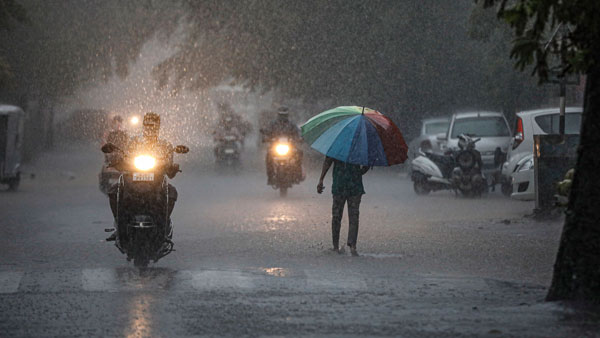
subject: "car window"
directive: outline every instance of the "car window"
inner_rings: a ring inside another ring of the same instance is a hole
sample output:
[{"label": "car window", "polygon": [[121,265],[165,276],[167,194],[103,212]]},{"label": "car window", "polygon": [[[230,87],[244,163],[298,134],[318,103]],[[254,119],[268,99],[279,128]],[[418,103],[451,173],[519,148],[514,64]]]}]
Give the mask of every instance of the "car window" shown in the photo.
[{"label": "car window", "polygon": [[475,117],[473,118],[464,118],[456,119],[454,123],[451,138],[457,138],[458,135],[463,134],[467,134],[473,137],[501,137],[510,136],[510,132],[503,117]]},{"label": "car window", "polygon": [[[559,134],[559,113],[553,114],[543,115],[535,117],[535,121],[542,131],[547,134]],[[565,115],[565,134],[580,134],[581,117],[581,113],[570,113]]]},{"label": "car window", "polygon": [[425,134],[428,135],[434,135],[447,132],[448,128],[449,122],[431,122],[425,124]]}]

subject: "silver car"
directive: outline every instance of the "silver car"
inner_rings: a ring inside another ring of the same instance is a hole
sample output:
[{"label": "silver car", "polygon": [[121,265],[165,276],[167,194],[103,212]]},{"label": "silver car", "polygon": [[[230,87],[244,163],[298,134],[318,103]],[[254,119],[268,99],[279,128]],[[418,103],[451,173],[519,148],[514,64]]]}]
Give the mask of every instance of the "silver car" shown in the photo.
[{"label": "silver car", "polygon": [[447,117],[440,118],[435,118],[423,119],[419,136],[410,142],[408,148],[408,163],[411,163],[412,160],[417,157],[418,152],[420,147],[424,151],[440,154],[443,152],[441,148],[442,144],[446,141],[438,139],[438,135],[447,133],[448,127],[451,120]]},{"label": "silver car", "polygon": [[475,138],[482,138],[477,144],[476,149],[481,153],[483,164],[482,172],[489,178],[494,177],[499,173],[501,163],[496,163],[497,152],[507,153],[511,139],[511,135],[509,126],[507,121],[503,114],[498,112],[481,111],[467,112],[455,113],[452,117],[448,131],[446,135],[446,141],[445,145],[446,149],[458,149],[458,135],[465,134]]}]

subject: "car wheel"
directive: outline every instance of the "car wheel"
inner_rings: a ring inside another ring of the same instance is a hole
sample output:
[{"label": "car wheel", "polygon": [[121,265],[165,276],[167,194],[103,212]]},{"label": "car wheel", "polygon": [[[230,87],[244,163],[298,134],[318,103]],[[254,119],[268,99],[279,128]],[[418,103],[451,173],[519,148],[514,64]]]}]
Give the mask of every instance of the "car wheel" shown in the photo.
[{"label": "car wheel", "polygon": [[502,183],[501,186],[501,191],[503,195],[508,197],[512,194],[513,190],[512,184],[506,183]]}]

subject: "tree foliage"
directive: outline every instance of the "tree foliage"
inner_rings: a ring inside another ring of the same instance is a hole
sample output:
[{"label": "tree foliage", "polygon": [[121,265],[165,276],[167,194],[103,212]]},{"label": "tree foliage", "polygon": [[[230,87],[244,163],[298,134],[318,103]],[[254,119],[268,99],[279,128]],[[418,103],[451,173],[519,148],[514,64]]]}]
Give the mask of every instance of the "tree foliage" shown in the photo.
[{"label": "tree foliage", "polygon": [[109,0],[66,0],[56,1],[20,0],[17,13],[27,12],[28,23],[24,25],[14,26],[10,33],[0,35],[0,53],[10,66],[14,75],[12,90],[17,94],[36,95],[52,99],[72,93],[75,89],[88,84],[98,84],[114,75],[122,77],[127,75],[129,65],[136,60],[144,43],[160,29],[169,29],[179,14],[172,10],[164,10],[169,7],[158,0],[133,0],[129,1]]},{"label": "tree foliage", "polygon": [[506,98],[501,98],[497,88],[509,88],[513,107],[526,106],[539,99],[538,89],[529,85],[530,79],[510,79],[510,84],[488,78],[500,74],[516,74],[506,62],[496,67],[497,74],[488,74],[489,67],[484,59],[497,40],[477,42],[468,36],[470,14],[475,5],[470,1],[441,1],[427,0],[399,1],[377,0],[370,1],[350,0],[271,1],[267,0],[229,1],[209,0],[205,1],[182,1],[185,7],[187,34],[177,53],[156,68],[155,75],[161,86],[192,90],[225,82],[239,84],[260,90],[276,89],[288,96],[311,102],[321,100],[369,105],[395,115],[400,119],[421,117],[425,114],[441,114],[460,108],[505,109]]},{"label": "tree foliage", "polygon": [[561,75],[577,72],[584,73],[593,65],[599,61],[593,56],[593,50],[597,48],[597,38],[600,34],[600,26],[597,22],[600,11],[600,3],[596,0],[519,0],[515,1],[503,0],[479,0],[487,7],[497,6],[498,17],[507,22],[514,31],[515,38],[511,56],[516,59],[516,66],[521,70],[530,65],[534,65],[534,73],[538,75],[541,80],[547,79],[557,60],[565,67],[560,68]]}]

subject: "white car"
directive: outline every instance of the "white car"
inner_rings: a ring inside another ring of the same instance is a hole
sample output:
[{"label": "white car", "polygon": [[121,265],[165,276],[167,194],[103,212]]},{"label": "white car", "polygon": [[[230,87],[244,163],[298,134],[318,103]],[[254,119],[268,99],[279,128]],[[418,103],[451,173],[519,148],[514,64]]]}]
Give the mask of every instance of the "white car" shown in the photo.
[{"label": "white car", "polygon": [[[533,171],[533,135],[558,134],[559,130],[559,108],[551,108],[549,109],[544,109],[525,111],[517,113],[516,125],[513,138],[507,154],[507,161],[502,165],[503,188],[504,193],[514,198],[524,200],[531,200],[535,199],[535,189]],[[566,108],[565,125],[565,134],[580,134],[582,108],[572,107]]]},{"label": "white car", "polygon": [[532,154],[527,155],[517,162],[517,165],[514,171],[511,175],[512,189],[511,197],[520,200],[526,200],[526,201],[535,199],[534,165],[533,152]]},{"label": "white car", "polygon": [[442,154],[443,153],[440,148],[442,142],[436,138],[440,134],[446,134],[449,126],[449,117],[443,117],[441,118],[431,118],[422,120],[420,135],[409,143],[408,150],[408,163],[409,163],[418,156],[418,152],[420,148],[424,151],[431,152],[438,154]]},{"label": "white car", "polygon": [[458,149],[458,136],[461,134],[466,134],[472,137],[481,139],[476,145],[476,149],[481,153],[483,164],[482,172],[487,176],[491,177],[498,173],[500,165],[495,163],[495,157],[498,148],[503,154],[507,152],[511,139],[510,129],[507,121],[503,114],[498,112],[476,111],[474,112],[467,112],[455,113],[452,117],[446,139],[446,149]]}]

